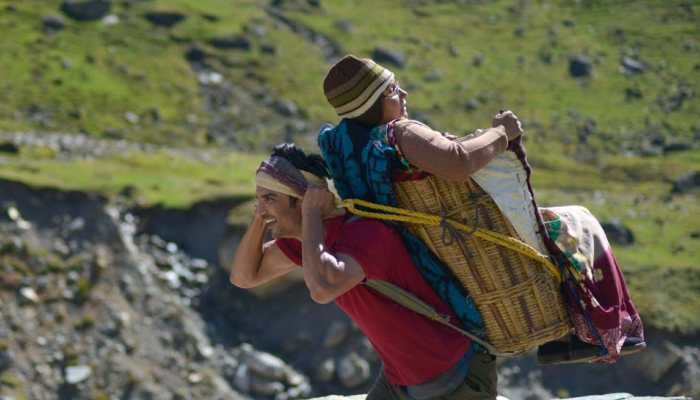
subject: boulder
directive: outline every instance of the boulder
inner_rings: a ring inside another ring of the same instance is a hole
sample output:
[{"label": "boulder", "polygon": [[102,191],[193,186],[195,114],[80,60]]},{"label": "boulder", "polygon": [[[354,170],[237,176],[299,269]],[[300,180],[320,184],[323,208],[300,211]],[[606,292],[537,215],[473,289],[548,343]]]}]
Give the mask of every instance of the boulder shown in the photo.
[{"label": "boulder", "polygon": [[263,378],[273,381],[280,381],[284,379],[287,373],[286,366],[283,360],[271,354],[254,350],[251,346],[244,346],[243,349],[246,354],[245,362],[250,371]]},{"label": "boulder", "polygon": [[71,18],[80,21],[95,21],[101,19],[110,13],[112,4],[111,0],[64,0],[60,6],[61,11]]},{"label": "boulder", "polygon": [[65,28],[65,22],[64,18],[58,15],[49,15],[42,18],[42,28],[45,33],[52,33],[60,31]]},{"label": "boulder", "polygon": [[334,26],[339,30],[344,33],[349,34],[353,32],[354,30],[354,26],[351,21],[343,19],[335,21]]},{"label": "boulder", "polygon": [[209,40],[209,44],[216,48],[223,49],[250,50],[252,46],[251,40],[244,36],[230,36],[226,37],[215,37]]},{"label": "boulder", "polygon": [[569,58],[569,72],[571,76],[576,78],[583,77],[587,77],[591,75],[592,69],[592,64],[591,59],[587,57],[582,55],[576,55]]},{"label": "boulder", "polygon": [[700,171],[693,171],[683,175],[673,182],[672,193],[677,194],[681,194],[696,191],[700,188]]},{"label": "boulder", "polygon": [[327,330],[323,345],[326,348],[333,348],[339,345],[345,340],[348,335],[349,331],[349,327],[347,323],[343,321],[334,321]]},{"label": "boulder", "polygon": [[364,359],[355,353],[350,353],[339,362],[338,371],[338,376],[343,386],[350,389],[361,385],[367,381],[370,377],[370,367],[368,361]]},{"label": "boulder", "polygon": [[630,74],[640,74],[646,71],[647,67],[644,63],[640,62],[640,61],[630,57],[623,57],[621,61],[621,68],[623,73]]},{"label": "boulder", "polygon": [[318,366],[316,372],[316,379],[322,382],[330,382],[333,378],[335,374],[336,367],[335,362],[331,357],[321,362]]},{"label": "boulder", "polygon": [[173,26],[181,22],[186,18],[185,14],[175,11],[150,11],[144,14],[144,16],[148,21],[157,26],[160,26],[168,28]]},{"label": "boulder", "polygon": [[202,48],[198,46],[194,45],[188,48],[185,54],[185,57],[187,61],[192,62],[202,62],[206,58],[206,54]]},{"label": "boulder", "polygon": [[633,233],[629,228],[624,225],[617,219],[612,219],[601,223],[601,224],[608,238],[612,243],[625,246],[633,244],[635,241],[635,237]]},{"label": "boulder", "polygon": [[77,384],[89,378],[92,372],[91,367],[84,365],[80,365],[76,366],[71,366],[66,368],[65,373],[65,377],[66,383],[71,384]]},{"label": "boulder", "polygon": [[20,150],[18,146],[15,143],[7,141],[8,142],[0,142],[0,153],[17,154],[18,154]]},{"label": "boulder", "polygon": [[374,49],[372,55],[372,59],[377,62],[381,64],[383,63],[390,64],[396,67],[401,68],[405,67],[406,63],[406,56],[402,52],[395,50],[382,47],[378,47]]}]

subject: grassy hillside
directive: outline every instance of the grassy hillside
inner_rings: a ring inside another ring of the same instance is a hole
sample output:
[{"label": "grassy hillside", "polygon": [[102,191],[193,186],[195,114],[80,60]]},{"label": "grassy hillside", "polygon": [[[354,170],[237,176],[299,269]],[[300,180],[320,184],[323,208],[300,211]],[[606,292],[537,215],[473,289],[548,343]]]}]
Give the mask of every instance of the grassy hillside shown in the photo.
[{"label": "grassy hillside", "polygon": [[[700,329],[692,311],[700,308],[700,209],[698,192],[671,193],[673,182],[686,173],[700,170],[700,97],[700,3],[680,0],[608,1],[378,1],[148,0],[113,3],[108,20],[78,22],[61,13],[59,0],[0,0],[0,132],[81,132],[91,137],[160,144],[188,151],[137,152],[84,159],[65,156],[41,142],[21,146],[16,154],[0,153],[0,177],[65,188],[95,190],[114,196],[128,187],[136,202],[182,207],[209,197],[251,195],[252,173],[259,159],[275,143],[293,139],[313,150],[314,134],[320,123],[336,120],[321,91],[321,80],[331,61],[346,52],[371,57],[379,47],[398,53],[399,64],[385,61],[409,93],[409,112],[441,130],[460,133],[488,125],[492,114],[500,108],[513,108],[525,122],[528,153],[535,170],[534,187],[541,205],[583,204],[604,220],[617,219],[635,234],[634,244],[614,247],[640,307],[655,325],[686,331]],[[154,11],[180,14],[183,20],[169,27],[155,25],[144,16]],[[63,20],[63,29],[47,28],[44,19],[55,15]],[[585,76],[574,77],[570,71],[572,59],[580,60]],[[201,150],[209,155],[203,158],[192,155]]]}]

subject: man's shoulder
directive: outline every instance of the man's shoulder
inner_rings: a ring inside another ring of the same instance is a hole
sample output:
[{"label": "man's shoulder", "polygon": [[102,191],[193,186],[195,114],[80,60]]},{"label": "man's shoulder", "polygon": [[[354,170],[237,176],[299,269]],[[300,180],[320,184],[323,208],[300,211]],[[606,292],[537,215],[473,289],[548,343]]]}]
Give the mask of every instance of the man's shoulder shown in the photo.
[{"label": "man's shoulder", "polygon": [[350,241],[368,246],[384,246],[394,238],[399,238],[398,231],[393,227],[377,219],[357,217],[352,217],[347,219],[343,225],[342,241],[346,242]]}]

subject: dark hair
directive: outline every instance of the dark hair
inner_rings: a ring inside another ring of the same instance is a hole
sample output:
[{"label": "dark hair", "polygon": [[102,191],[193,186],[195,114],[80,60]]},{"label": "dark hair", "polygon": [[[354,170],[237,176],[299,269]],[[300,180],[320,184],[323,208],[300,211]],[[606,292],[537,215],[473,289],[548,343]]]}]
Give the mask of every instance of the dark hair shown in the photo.
[{"label": "dark hair", "polygon": [[297,168],[301,170],[306,171],[322,178],[331,178],[325,162],[321,156],[317,154],[307,154],[301,149],[296,147],[296,145],[292,143],[283,143],[274,147],[272,154],[272,156],[278,156],[286,159]]},{"label": "dark hair", "polygon": [[369,127],[373,127],[381,124],[383,117],[383,104],[382,100],[385,96],[381,93],[375,102],[366,112],[359,116],[350,120],[357,122],[361,124]]}]

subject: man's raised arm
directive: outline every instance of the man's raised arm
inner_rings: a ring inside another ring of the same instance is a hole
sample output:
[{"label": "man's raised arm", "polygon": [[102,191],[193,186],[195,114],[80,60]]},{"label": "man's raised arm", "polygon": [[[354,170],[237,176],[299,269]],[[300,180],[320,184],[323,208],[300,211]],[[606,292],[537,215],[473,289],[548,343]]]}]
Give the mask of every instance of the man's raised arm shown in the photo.
[{"label": "man's raised arm", "polygon": [[263,243],[266,228],[264,219],[256,209],[255,216],[243,236],[233,259],[230,271],[230,280],[233,285],[243,288],[251,288],[266,283],[295,269],[296,265],[276,246],[274,241]]},{"label": "man's raised arm", "polygon": [[302,229],[303,233],[302,252],[304,279],[313,300],[319,303],[328,303],[360,283],[366,277],[362,268],[352,257],[342,254],[331,254],[323,245],[324,231],[323,218],[330,215],[334,212],[334,205],[333,196],[327,189],[309,188],[304,197],[302,207]]}]

